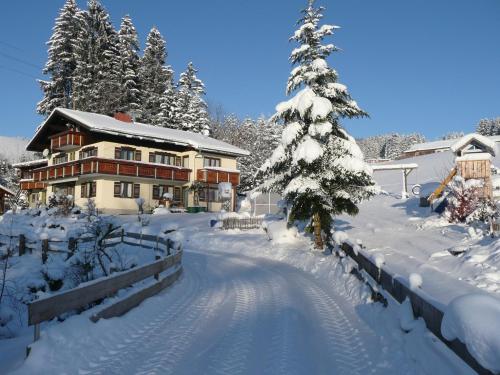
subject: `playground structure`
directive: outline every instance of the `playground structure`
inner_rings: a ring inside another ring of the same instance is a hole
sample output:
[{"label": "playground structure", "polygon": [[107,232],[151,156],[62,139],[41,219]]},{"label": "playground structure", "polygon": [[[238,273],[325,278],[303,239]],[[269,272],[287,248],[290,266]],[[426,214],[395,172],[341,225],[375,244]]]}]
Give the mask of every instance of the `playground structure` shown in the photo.
[{"label": "playground structure", "polygon": [[410,173],[414,170],[418,168],[418,164],[414,163],[407,164],[403,164],[383,165],[372,165],[372,170],[375,171],[399,170],[403,171],[402,172],[402,198],[406,198],[409,196],[408,189],[408,177]]},{"label": "playground structure", "polygon": [[496,156],[497,151],[496,147],[496,143],[485,137],[478,134],[473,133],[460,138],[457,142],[452,145],[450,149],[456,156],[455,161],[456,165],[438,187],[427,199],[428,203],[431,204],[443,195],[446,187],[457,174],[466,180],[475,179],[483,181],[482,194],[484,198],[493,199],[492,174],[492,157]]}]

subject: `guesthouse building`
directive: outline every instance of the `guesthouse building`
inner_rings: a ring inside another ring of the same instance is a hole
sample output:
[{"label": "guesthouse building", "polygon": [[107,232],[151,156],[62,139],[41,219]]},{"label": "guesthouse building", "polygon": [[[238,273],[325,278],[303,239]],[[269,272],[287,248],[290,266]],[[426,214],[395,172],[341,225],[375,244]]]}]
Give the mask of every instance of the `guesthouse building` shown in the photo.
[{"label": "guesthouse building", "polygon": [[219,193],[219,183],[230,183],[232,193],[225,205],[234,209],[236,205],[236,189],[240,180],[240,174],[237,168],[237,158],[249,155],[247,151],[201,134],[133,122],[130,116],[122,113],[110,116],[61,108],[56,108],[39,127],[27,147],[27,151],[42,152],[46,158],[46,162],[38,161],[30,165],[17,165],[22,174],[21,188],[28,195],[30,204],[46,204],[52,194],[73,196],[75,204],[83,207],[88,199],[92,198],[100,212],[112,214],[125,214],[137,212],[137,199],[141,197],[146,211],[162,205],[166,197],[176,207],[181,209],[219,211],[223,203]]}]

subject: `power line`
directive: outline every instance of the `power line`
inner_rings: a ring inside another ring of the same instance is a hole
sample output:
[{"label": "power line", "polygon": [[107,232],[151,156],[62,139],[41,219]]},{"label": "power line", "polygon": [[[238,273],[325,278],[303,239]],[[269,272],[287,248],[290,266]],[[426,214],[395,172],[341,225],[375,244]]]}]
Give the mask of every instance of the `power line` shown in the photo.
[{"label": "power line", "polygon": [[35,69],[38,71],[42,70],[41,69],[40,67],[27,61],[16,57],[11,55],[4,52],[0,52],[0,56],[16,61],[30,67]]},{"label": "power line", "polygon": [[0,69],[2,69],[17,73],[18,74],[23,75],[27,77],[32,78],[36,80],[40,79],[40,78],[33,75],[32,74],[21,71],[14,68],[9,67],[1,65],[0,64]]},{"label": "power line", "polygon": [[0,40],[0,44],[1,44],[9,48],[16,50],[20,52],[25,52],[24,50],[16,46],[4,41]]}]

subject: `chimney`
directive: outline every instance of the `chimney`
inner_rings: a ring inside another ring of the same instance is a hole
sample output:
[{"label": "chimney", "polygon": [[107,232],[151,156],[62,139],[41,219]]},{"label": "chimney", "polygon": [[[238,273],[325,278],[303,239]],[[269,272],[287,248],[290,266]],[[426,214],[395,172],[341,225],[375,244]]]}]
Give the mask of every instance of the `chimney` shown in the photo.
[{"label": "chimney", "polygon": [[117,120],[128,123],[133,123],[133,119],[132,118],[129,114],[122,112],[116,112],[113,117]]}]

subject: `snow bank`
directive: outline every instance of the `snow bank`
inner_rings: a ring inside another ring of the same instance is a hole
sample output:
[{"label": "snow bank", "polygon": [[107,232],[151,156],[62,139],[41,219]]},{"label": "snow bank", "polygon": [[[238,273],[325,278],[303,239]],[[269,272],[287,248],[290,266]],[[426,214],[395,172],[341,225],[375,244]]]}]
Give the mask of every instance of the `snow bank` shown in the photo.
[{"label": "snow bank", "polygon": [[500,300],[491,296],[480,294],[469,294],[457,298],[451,302],[445,310],[441,328],[442,335],[448,340],[458,339],[465,344],[468,350],[481,365],[495,373],[500,372]]},{"label": "snow bank", "polygon": [[267,233],[269,239],[275,243],[285,244],[287,243],[292,244],[296,243],[298,234],[297,228],[294,226],[290,228],[287,228],[287,221],[281,221],[264,222],[263,226]]}]

